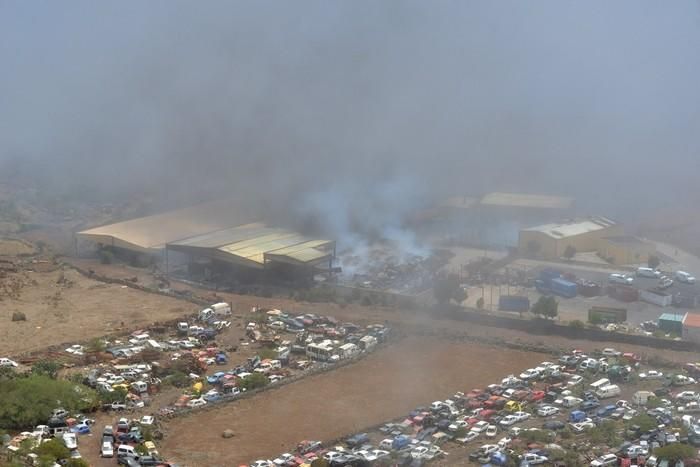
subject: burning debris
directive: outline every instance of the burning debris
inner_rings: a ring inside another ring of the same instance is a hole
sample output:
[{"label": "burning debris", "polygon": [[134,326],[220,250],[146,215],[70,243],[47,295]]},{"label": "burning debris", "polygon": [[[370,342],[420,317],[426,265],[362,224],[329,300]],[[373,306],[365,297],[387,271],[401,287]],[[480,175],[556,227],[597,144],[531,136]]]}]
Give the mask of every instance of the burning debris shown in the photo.
[{"label": "burning debris", "polygon": [[340,256],[340,262],[343,267],[343,273],[340,278],[341,282],[358,287],[405,292],[420,292],[432,287],[435,273],[446,264],[452,254],[444,250],[434,250],[423,256],[412,254],[403,254],[389,245],[376,245],[358,254],[354,252]]}]

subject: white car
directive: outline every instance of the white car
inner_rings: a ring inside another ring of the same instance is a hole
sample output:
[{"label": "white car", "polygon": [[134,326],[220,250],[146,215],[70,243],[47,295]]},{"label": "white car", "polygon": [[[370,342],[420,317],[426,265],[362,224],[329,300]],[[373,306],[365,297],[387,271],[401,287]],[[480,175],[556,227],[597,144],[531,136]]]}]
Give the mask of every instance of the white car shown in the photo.
[{"label": "white car", "polygon": [[193,399],[187,402],[187,407],[194,408],[203,406],[207,404],[207,401],[200,397],[200,398]]},{"label": "white car", "polygon": [[456,421],[449,425],[448,428],[449,431],[454,432],[458,431],[459,429],[468,427],[468,422],[464,420],[456,420]]},{"label": "white car", "polygon": [[485,435],[490,438],[492,438],[496,436],[498,431],[498,428],[494,425],[488,425],[487,429],[485,431]]},{"label": "white car", "polygon": [[600,467],[612,465],[617,465],[618,459],[615,454],[606,454],[599,457],[592,461],[590,464],[591,467]]},{"label": "white car", "polygon": [[507,448],[505,447],[509,446],[512,441],[512,438],[508,436],[505,436],[498,441],[498,446],[502,449]]},{"label": "white car", "polygon": [[257,460],[251,464],[250,463],[250,467],[270,467],[273,465],[271,461],[269,460]]},{"label": "white car", "polygon": [[537,415],[538,415],[542,417],[546,417],[555,415],[559,413],[559,409],[555,407],[551,406],[544,406],[537,409]]},{"label": "white car", "polygon": [[106,441],[102,443],[102,445],[100,453],[101,457],[106,458],[110,458],[114,456],[114,450],[113,445],[110,441]]},{"label": "white car", "polygon": [[684,271],[676,271],[674,275],[676,279],[680,282],[682,282],[688,284],[694,284],[696,280],[695,277],[688,273]]},{"label": "white car", "polygon": [[519,379],[520,378],[525,381],[537,378],[540,376],[540,372],[536,369],[528,369],[519,375]]},{"label": "white car", "polygon": [[491,454],[496,452],[500,449],[498,445],[488,444],[481,446],[479,449],[486,454]]},{"label": "white car", "polygon": [[67,449],[72,450],[77,449],[77,441],[76,434],[74,433],[64,433],[63,436],[63,440],[65,445]]},{"label": "white car", "polygon": [[512,415],[517,418],[518,422],[521,421],[523,421],[529,419],[531,416],[531,414],[527,412],[521,411],[519,411],[512,414]]},{"label": "white car", "polygon": [[587,430],[595,427],[596,426],[593,422],[589,421],[585,421],[583,422],[575,423],[571,423],[570,425],[574,433],[582,433]]},{"label": "white car", "polygon": [[8,358],[0,358],[0,367],[17,367],[18,365],[16,362]]},{"label": "white car", "polygon": [[524,453],[521,458],[521,465],[535,465],[543,463],[548,462],[548,458],[534,453]]},{"label": "white car", "polygon": [[489,426],[489,423],[485,421],[479,421],[472,426],[470,431],[474,431],[478,433],[481,433],[486,431]]},{"label": "white car", "polygon": [[633,278],[626,275],[617,273],[614,273],[609,275],[609,281],[610,283],[614,283],[626,285],[629,285],[633,284],[634,280]]},{"label": "white car", "polygon": [[339,452],[335,451],[329,451],[323,455],[323,458],[329,462],[331,462],[338,457],[342,456],[343,454]]},{"label": "white car", "polygon": [[280,456],[273,460],[273,464],[276,466],[284,466],[293,461],[294,460],[294,456],[289,453],[285,453],[280,455]]},{"label": "white car", "polygon": [[606,357],[617,357],[621,355],[621,352],[613,348],[606,348],[602,350],[602,355]]},{"label": "white car", "polygon": [[583,377],[580,375],[572,375],[567,382],[567,387],[572,387],[581,384],[583,381]]},{"label": "white car", "polygon": [[503,418],[503,419],[499,421],[499,424],[503,426],[510,426],[518,422],[519,422],[519,420],[516,416],[512,415],[508,415]]},{"label": "white car", "polygon": [[639,374],[639,378],[642,379],[650,380],[657,379],[661,379],[665,376],[662,372],[654,370],[649,370],[648,372]]},{"label": "white car", "polygon": [[147,415],[145,415],[141,418],[140,423],[142,425],[148,426],[153,425],[155,419],[153,416]]},{"label": "white car", "polygon": [[626,451],[627,454],[630,458],[640,456],[647,456],[648,454],[648,448],[645,447],[640,445],[632,445],[627,448]]},{"label": "white car", "polygon": [[423,446],[418,446],[412,450],[410,454],[412,459],[423,459],[428,454],[429,450],[427,447]]},{"label": "white car", "polygon": [[700,398],[698,394],[696,392],[692,391],[683,391],[679,393],[674,397],[678,400],[685,401],[685,402],[698,401]]},{"label": "white car", "polygon": [[638,267],[636,270],[636,275],[639,277],[655,278],[659,278],[661,275],[660,271],[657,270],[652,268],[644,267]]},{"label": "white car", "polygon": [[468,431],[464,437],[454,440],[460,443],[465,444],[474,440],[479,437],[480,433],[478,433],[474,431]]}]

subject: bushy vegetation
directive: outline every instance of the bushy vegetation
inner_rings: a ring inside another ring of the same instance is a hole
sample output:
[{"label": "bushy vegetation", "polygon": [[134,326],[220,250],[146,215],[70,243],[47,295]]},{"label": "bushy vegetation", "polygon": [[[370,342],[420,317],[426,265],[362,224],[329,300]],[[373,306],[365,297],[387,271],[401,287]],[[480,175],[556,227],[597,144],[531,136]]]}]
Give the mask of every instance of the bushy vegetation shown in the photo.
[{"label": "bushy vegetation", "polygon": [[240,386],[242,390],[251,390],[266,386],[269,382],[269,380],[264,374],[260,373],[254,373],[249,376],[245,378],[240,382]]},{"label": "bushy vegetation", "polygon": [[663,459],[669,461],[669,465],[673,465],[678,461],[695,458],[696,453],[696,449],[690,445],[678,443],[672,443],[654,450],[654,454],[660,459]]},{"label": "bushy vegetation", "polygon": [[458,274],[449,274],[445,276],[436,278],[434,283],[433,292],[435,298],[440,305],[445,305],[453,301],[460,303],[467,299],[467,294],[463,287],[461,287]]},{"label": "bushy vegetation", "polygon": [[540,316],[546,318],[556,318],[558,315],[558,303],[554,297],[550,296],[542,296],[535,302],[531,308],[531,312],[537,316]]},{"label": "bushy vegetation", "polygon": [[46,422],[54,409],[60,406],[70,411],[79,412],[88,411],[96,407],[98,399],[96,393],[88,387],[63,380],[57,380],[43,374],[33,374],[26,376],[21,376],[0,380],[0,428],[22,429]]}]

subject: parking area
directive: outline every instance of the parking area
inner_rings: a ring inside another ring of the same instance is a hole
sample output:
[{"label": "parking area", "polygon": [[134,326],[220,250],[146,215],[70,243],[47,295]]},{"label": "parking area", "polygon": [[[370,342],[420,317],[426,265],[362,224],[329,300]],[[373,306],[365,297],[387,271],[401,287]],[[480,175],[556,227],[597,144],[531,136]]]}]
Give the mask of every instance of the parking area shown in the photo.
[{"label": "parking area", "polygon": [[296,451],[282,453],[273,459],[260,459],[250,464],[255,467],[302,465],[322,456],[331,466],[360,465],[505,465],[589,465],[593,467],[634,465],[654,467],[664,460],[696,458],[700,444],[700,425],[696,417],[700,410],[700,395],[695,378],[700,372],[697,365],[660,369],[641,361],[638,355],[607,348],[590,355],[576,350],[551,361],[542,361],[531,367],[488,381],[467,391],[447,392],[448,398],[423,403],[401,417],[370,431],[350,434],[340,443],[324,446],[319,441],[306,439],[298,443]]},{"label": "parking area", "polygon": [[[576,320],[587,321],[589,309],[594,306],[627,308],[627,323],[630,328],[635,328],[645,321],[656,321],[662,313],[674,313],[683,314],[689,309],[672,306],[665,307],[639,300],[631,301],[622,301],[605,293],[605,289],[610,284],[609,275],[616,272],[628,274],[633,280],[631,287],[639,291],[653,288],[658,285],[659,279],[638,276],[633,273],[592,266],[559,263],[555,264],[533,260],[519,259],[498,271],[501,282],[493,284],[482,284],[469,287],[467,305],[476,306],[478,299],[483,298],[487,310],[498,310],[499,296],[504,295],[516,295],[528,297],[532,304],[542,295],[535,287],[534,281],[543,271],[555,270],[574,281],[580,280],[599,285],[602,292],[594,296],[584,296],[579,293],[575,297],[570,298],[558,295],[559,307],[559,319],[566,321]],[[665,294],[693,297],[700,295],[700,286],[696,284],[688,284],[675,280],[673,285],[664,290]],[[673,278],[673,271],[663,272]]]},{"label": "parking area", "polygon": [[[409,337],[378,351],[355,364],[327,373],[306,378],[275,391],[267,391],[254,398],[241,400],[215,411],[208,411],[173,420],[165,424],[168,434],[162,447],[173,459],[186,465],[209,466],[239,465],[260,458],[273,458],[279,453],[293,449],[300,440],[329,440],[396,417],[429,400],[436,395],[461,391],[540,361],[542,355],[475,344],[454,342],[433,338]],[[235,435],[229,439],[222,438],[221,433],[229,428]]]}]

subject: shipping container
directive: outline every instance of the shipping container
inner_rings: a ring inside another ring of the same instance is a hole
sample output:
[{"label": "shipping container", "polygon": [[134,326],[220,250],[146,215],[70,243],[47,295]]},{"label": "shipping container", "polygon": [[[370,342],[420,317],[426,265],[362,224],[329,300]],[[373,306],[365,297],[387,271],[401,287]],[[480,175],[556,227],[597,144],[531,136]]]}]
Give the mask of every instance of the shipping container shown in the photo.
[{"label": "shipping container", "polygon": [[530,307],[530,302],[528,297],[524,296],[507,295],[503,295],[499,297],[499,310],[505,311],[520,312],[524,312],[529,311]]},{"label": "shipping container", "polygon": [[624,302],[633,302],[639,300],[639,295],[638,290],[632,287],[623,285],[610,285],[607,289],[608,295],[611,297]]},{"label": "shipping container", "polygon": [[672,296],[672,305],[676,307],[693,309],[697,308],[700,304],[700,300],[698,296],[694,295],[683,295],[679,293]]},{"label": "shipping container", "polygon": [[672,296],[662,291],[653,289],[648,289],[646,290],[641,290],[639,293],[639,298],[643,301],[663,307],[670,306],[672,303]]},{"label": "shipping container", "polygon": [[545,269],[541,271],[539,275],[539,279],[543,281],[548,287],[551,280],[561,278],[561,272],[553,269]]},{"label": "shipping container", "polygon": [[565,280],[566,279],[555,278],[550,281],[550,288],[552,292],[557,295],[567,298],[574,298],[577,294],[577,287],[575,283]]},{"label": "shipping container", "polygon": [[665,332],[670,333],[674,333],[678,335],[682,335],[682,323],[684,315],[683,313],[674,314],[672,313],[664,313],[659,317],[658,322],[659,329]]},{"label": "shipping container", "polygon": [[623,308],[597,306],[589,308],[588,317],[588,321],[594,323],[621,323],[627,321],[627,309]]}]

